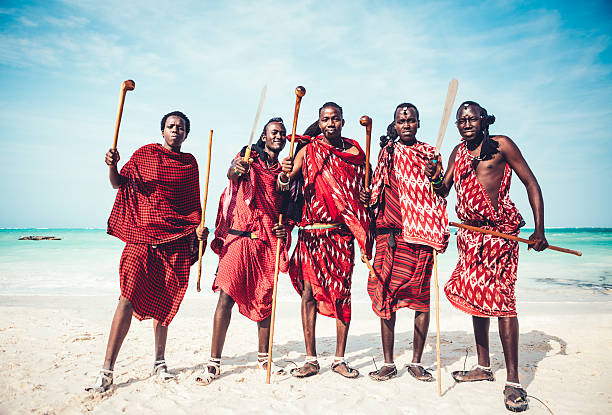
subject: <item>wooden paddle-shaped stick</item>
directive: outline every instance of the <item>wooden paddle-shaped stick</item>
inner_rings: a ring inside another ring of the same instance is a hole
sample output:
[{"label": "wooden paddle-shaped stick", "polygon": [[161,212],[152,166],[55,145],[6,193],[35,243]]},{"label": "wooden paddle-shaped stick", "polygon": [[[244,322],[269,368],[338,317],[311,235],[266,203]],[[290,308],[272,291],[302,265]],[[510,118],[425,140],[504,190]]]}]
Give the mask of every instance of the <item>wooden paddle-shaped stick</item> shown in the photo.
[{"label": "wooden paddle-shaped stick", "polygon": [[252,144],[263,107],[266,98],[267,88],[265,84],[261,92],[260,99],[257,110],[253,126],[250,137],[249,142],[247,146],[243,160],[248,163],[250,158]]},{"label": "wooden paddle-shaped stick", "polygon": [[[525,243],[531,245],[537,242],[531,240],[522,238],[515,236],[502,233],[482,228],[464,224],[452,222],[449,222],[449,225],[454,227],[466,229],[472,231],[499,237],[506,239],[520,242]],[[578,256],[582,256],[582,252],[560,247],[549,245],[546,249],[554,250],[559,252],[572,254]]]},{"label": "wooden paddle-shaped stick", "polygon": [[[211,129],[209,134],[208,153],[207,168],[205,185],[201,219],[200,226],[203,229],[205,222],[205,215],[207,202],[208,190],[210,171],[213,130]],[[197,292],[201,291],[200,285],[202,264],[202,258],[204,246],[204,241],[200,239],[199,244],[198,265],[197,288]]]},{"label": "wooden paddle-shaped stick", "polygon": [[[454,103],[458,88],[458,82],[456,79],[452,79],[449,84],[444,108],[436,145],[434,162],[437,162],[437,157],[440,153],[440,149],[443,141]],[[436,313],[436,320],[437,340],[436,344],[437,352],[437,383],[439,396],[442,396],[441,385],[441,368],[440,345],[439,291],[439,286],[437,268],[437,252],[434,248],[433,252],[434,264],[435,303]],[[432,183],[430,186],[432,197],[435,197]]]},{"label": "wooden paddle-shaped stick", "polygon": [[[278,278],[280,263],[280,256],[282,241],[279,237],[277,240],[274,277],[272,304],[268,353],[267,370],[266,383],[270,384],[272,360],[272,354],[274,330],[277,290]],[[296,98],[293,121],[289,157],[293,158],[294,143],[298,117],[301,101],[306,92],[305,88],[302,86],[298,86],[295,90]],[[282,226],[283,217],[282,212],[279,216],[278,224]]]},{"label": "wooden paddle-shaped stick", "polygon": [[117,147],[118,137],[119,131],[125,99],[127,91],[131,91],[135,89],[135,82],[132,80],[127,80],[122,83],[121,88],[116,123],[114,134],[114,137],[112,149],[115,150]]}]

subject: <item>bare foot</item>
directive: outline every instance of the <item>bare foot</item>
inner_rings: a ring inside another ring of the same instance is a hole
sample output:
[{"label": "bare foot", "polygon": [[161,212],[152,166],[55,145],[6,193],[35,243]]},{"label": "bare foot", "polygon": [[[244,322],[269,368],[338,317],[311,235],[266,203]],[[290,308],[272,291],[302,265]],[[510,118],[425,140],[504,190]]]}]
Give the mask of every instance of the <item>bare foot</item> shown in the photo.
[{"label": "bare foot", "polygon": [[493,373],[490,369],[483,369],[478,367],[469,371],[456,371],[452,372],[452,376],[457,383],[464,382],[470,382],[486,380],[489,381],[494,381],[495,379]]},{"label": "bare foot", "polygon": [[507,409],[512,412],[521,412],[527,410],[528,408],[527,392],[522,388],[515,387],[510,385],[506,385],[503,393],[504,395],[504,402]]},{"label": "bare foot", "polygon": [[331,367],[331,370],[347,378],[357,378],[359,375],[359,371],[356,369],[350,367],[346,362],[342,361],[338,362],[334,362]]},{"label": "bare foot", "polygon": [[408,371],[412,376],[418,380],[426,382],[431,382],[434,380],[433,376],[429,371],[425,370],[423,366],[419,365],[408,365]]},{"label": "bare foot", "polygon": [[384,365],[379,369],[368,374],[371,379],[378,381],[385,381],[397,376],[397,369],[395,365],[392,366]]},{"label": "bare foot", "polygon": [[320,367],[317,361],[310,362],[306,362],[303,366],[299,368],[295,368],[290,371],[291,375],[298,378],[302,378],[309,377],[315,375],[319,373]]}]

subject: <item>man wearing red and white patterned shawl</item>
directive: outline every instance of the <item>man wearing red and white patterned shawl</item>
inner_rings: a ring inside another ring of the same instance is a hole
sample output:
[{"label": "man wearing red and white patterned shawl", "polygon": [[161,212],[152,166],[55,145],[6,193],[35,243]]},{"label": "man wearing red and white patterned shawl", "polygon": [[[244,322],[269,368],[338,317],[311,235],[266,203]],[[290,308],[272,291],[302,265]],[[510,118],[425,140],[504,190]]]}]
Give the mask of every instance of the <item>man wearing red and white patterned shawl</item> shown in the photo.
[{"label": "man wearing red and white patterned shawl", "polygon": [[381,138],[381,151],[373,179],[372,193],[363,191],[363,201],[374,209],[376,220],[376,253],[374,261],[375,275],[370,275],[368,282],[368,292],[372,300],[372,308],[381,320],[381,334],[385,364],[379,369],[369,374],[375,380],[388,380],[398,374],[393,358],[396,311],[405,307],[415,310],[414,325],[413,358],[408,368],[410,374],[419,380],[432,381],[432,374],[424,369],[421,360],[429,324],[430,281],[433,263],[433,249],[443,253],[448,243],[449,233],[445,199],[432,193],[430,181],[425,175],[424,169],[429,159],[434,156],[435,148],[416,139],[419,122],[418,110],[412,103],[399,104],[394,113],[394,122],[389,125],[386,136]]},{"label": "man wearing red and white patterned shawl", "polygon": [[209,384],[220,372],[219,368],[224,342],[230,321],[233,305],[237,303],[239,312],[251,320],[257,322],[259,343],[258,348],[259,367],[266,368],[267,362],[277,239],[281,238],[280,272],[286,272],[288,260],[287,250],[290,243],[285,225],[277,225],[283,204],[283,193],[277,187],[278,177],[281,172],[278,156],[286,144],[286,130],[281,118],[273,118],[265,125],[260,139],[252,148],[250,163],[243,160],[246,148],[234,158],[228,171],[229,184],[224,190],[220,200],[215,229],[215,237],[210,246],[219,256],[219,265],[212,288],[219,296],[213,323],[211,354],[208,371],[195,379],[199,384]]},{"label": "man wearing red and white patterned shawl", "polygon": [[326,103],[320,110],[317,126],[322,135],[314,134],[305,146],[298,151],[293,166],[283,165],[284,171],[290,171],[290,178],[303,180],[302,188],[304,201],[297,244],[289,265],[289,273],[294,287],[302,297],[302,316],[307,356],[306,365],[291,372],[295,377],[305,377],[318,373],[319,367],[316,357],[315,326],[317,312],[337,319],[337,335],[336,358],[331,369],[347,377],[356,377],[359,373],[343,361],[351,314],[351,281],[354,264],[354,238],[362,254],[369,254],[371,247],[369,214],[358,198],[363,186],[365,167],[365,156],[357,142],[340,136],[343,123],[341,107],[334,103]]},{"label": "man wearing red and white patterned shawl", "polygon": [[108,223],[108,233],[119,238],[126,243],[120,262],[120,276],[121,296],[112,322],[104,364],[96,383],[87,389],[98,392],[108,389],[113,381],[112,371],[123,340],[129,329],[132,315],[140,320],[154,318],[155,350],[154,374],[166,380],[175,376],[168,372],[164,357],[168,326],[178,311],[188,285],[190,267],[197,252],[196,234],[203,239],[207,236],[207,229],[197,229],[201,216],[198,167],[195,159],[190,153],[183,153],[179,150],[189,131],[189,120],[183,113],[176,111],[163,116],[161,123],[161,128],[164,144],[148,144],[137,150],[119,173],[116,168],[120,157],[117,151],[112,149],[106,154],[106,163],[110,166],[109,177],[112,185],[118,192]]},{"label": "man wearing red and white patterned shawl", "polygon": [[[496,119],[477,103],[468,100],[461,104],[457,112],[457,126],[463,140],[452,152],[446,173],[441,175],[439,165],[432,160],[427,166],[427,175],[433,179],[435,192],[445,197],[454,183],[457,194],[456,212],[460,220],[467,224],[516,236],[524,223],[521,216],[509,196],[511,174],[513,169],[525,185],[533,212],[535,231],[530,237],[534,250],[541,251],[548,246],[544,230],[544,212],[542,194],[536,179],[515,143],[508,137],[500,135],[489,137],[488,127]],[[474,370],[453,372],[453,376],[457,382],[462,382],[494,379],[490,366],[488,339],[489,317],[498,317],[499,329],[507,371],[507,382],[504,394],[506,407],[513,411],[524,411],[528,406],[525,390],[520,385],[518,375],[518,321],[516,311],[515,286],[517,276],[518,242],[459,228],[457,239],[459,258],[456,269],[445,286],[445,292],[450,302],[459,309],[473,316],[473,322],[478,355],[478,365]]]}]

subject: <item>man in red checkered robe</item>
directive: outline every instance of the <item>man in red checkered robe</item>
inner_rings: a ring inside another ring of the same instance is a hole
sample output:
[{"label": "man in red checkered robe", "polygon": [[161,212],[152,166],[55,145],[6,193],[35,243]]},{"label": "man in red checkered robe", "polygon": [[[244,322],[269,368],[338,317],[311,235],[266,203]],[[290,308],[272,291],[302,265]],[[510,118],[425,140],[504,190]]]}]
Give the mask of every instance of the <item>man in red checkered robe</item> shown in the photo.
[{"label": "man in red checkered robe", "polygon": [[[530,246],[539,252],[548,246],[544,230],[544,212],[542,194],[536,179],[515,143],[504,135],[489,136],[489,126],[496,119],[477,103],[468,100],[461,104],[457,112],[457,126],[463,140],[452,152],[446,173],[442,174],[440,170],[440,160],[430,162],[427,167],[427,175],[433,179],[435,191],[442,196],[447,196],[454,182],[457,195],[456,215],[466,224],[516,236],[525,223],[509,196],[511,175],[514,170],[525,185],[533,213],[535,230],[529,239],[535,242]],[[445,286],[446,296],[454,306],[472,316],[478,355],[478,365],[474,370],[452,372],[456,382],[467,382],[494,379],[490,364],[488,331],[491,317],[498,317],[499,332],[503,348],[507,373],[507,380],[504,396],[506,407],[515,412],[526,410],[528,406],[526,392],[519,383],[518,370],[518,343],[519,331],[516,310],[515,285],[517,277],[518,242],[463,229],[459,229],[457,235],[459,258],[456,269]]]},{"label": "man in red checkered robe", "polygon": [[413,357],[408,369],[411,375],[421,381],[431,381],[434,377],[422,366],[421,359],[429,325],[430,281],[433,263],[433,249],[443,253],[448,243],[449,233],[445,199],[432,193],[430,181],[425,175],[424,168],[429,159],[433,157],[436,148],[415,139],[420,122],[418,110],[413,104],[404,103],[397,106],[394,115],[394,122],[389,125],[386,136],[381,137],[381,150],[377,167],[374,173],[372,192],[362,191],[363,202],[370,205],[376,216],[376,253],[374,263],[375,275],[370,275],[368,282],[368,292],[372,300],[372,308],[381,320],[381,334],[385,364],[379,369],[370,373],[370,377],[378,381],[387,380],[398,374],[393,357],[396,310],[406,307],[415,310],[414,325]]},{"label": "man in red checkered robe", "polygon": [[365,155],[356,141],[341,137],[341,130],[343,125],[342,110],[337,104],[329,102],[323,105],[319,112],[318,131],[312,134],[315,138],[307,139],[307,144],[298,151],[293,164],[287,163],[282,166],[293,180],[301,180],[304,202],[297,245],[290,262],[289,273],[294,287],[302,297],[302,316],[307,356],[305,365],[291,372],[295,377],[306,377],[318,373],[319,367],[316,355],[315,329],[317,313],[336,318],[337,328],[336,356],[331,370],[351,379],[358,376],[357,370],[350,367],[343,361],[351,314],[351,280],[354,263],[354,249],[353,240],[356,239],[361,252],[367,254],[372,249],[369,237],[370,218],[364,206],[359,200],[359,194],[363,187],[365,167]]},{"label": "man in red checkered robe", "polygon": [[181,146],[188,134],[190,127],[189,119],[182,112],[176,111],[163,116],[161,123],[161,128],[164,144],[150,144],[139,148],[118,173],[117,168],[120,153],[112,148],[106,155],[111,185],[119,190],[108,223],[108,233],[126,242],[120,262],[120,277],[121,295],[111,326],[104,364],[99,376],[87,390],[101,392],[107,390],[113,382],[113,368],[123,340],[129,330],[132,315],[140,320],[150,318],[154,319],[155,358],[153,373],[163,379],[170,379],[175,376],[168,372],[164,357],[168,326],[178,311],[188,285],[190,265],[197,259],[197,238],[206,239],[207,229],[197,229],[201,216],[198,166],[192,154],[180,152]]},{"label": "man in red checkered robe", "polygon": [[286,227],[278,224],[284,195],[278,187],[278,177],[281,172],[278,156],[286,144],[286,130],[281,118],[273,118],[265,125],[259,141],[252,146],[251,161],[243,161],[246,147],[233,160],[227,174],[229,183],[221,195],[215,229],[215,237],[210,246],[219,256],[219,265],[212,288],[219,296],[214,316],[210,358],[205,372],[195,377],[198,384],[210,384],[220,373],[220,361],[233,306],[237,303],[239,312],[251,320],[257,322],[258,332],[258,364],[260,368],[267,368],[267,362],[277,239],[281,239],[280,271],[287,272],[287,251],[290,241]]}]

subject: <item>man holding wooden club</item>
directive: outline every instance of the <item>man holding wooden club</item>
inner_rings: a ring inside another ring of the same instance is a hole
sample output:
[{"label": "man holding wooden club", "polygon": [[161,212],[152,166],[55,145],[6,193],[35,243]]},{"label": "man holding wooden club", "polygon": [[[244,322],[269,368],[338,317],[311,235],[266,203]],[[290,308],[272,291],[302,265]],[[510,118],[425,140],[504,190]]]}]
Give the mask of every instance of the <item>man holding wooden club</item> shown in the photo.
[{"label": "man holding wooden club", "polygon": [[214,316],[211,350],[211,356],[204,371],[196,377],[196,384],[207,385],[220,375],[220,361],[233,306],[237,304],[240,313],[258,324],[258,366],[265,369],[268,361],[268,348],[277,239],[282,239],[280,269],[286,273],[288,258],[287,252],[290,242],[286,226],[277,222],[283,203],[281,167],[277,157],[286,145],[286,130],[281,118],[272,118],[267,122],[257,143],[252,148],[249,159],[244,161],[247,146],[234,158],[227,174],[229,182],[221,197],[216,223],[215,238],[211,244],[213,251],[219,255],[219,265],[212,289],[220,294]]},{"label": "man holding wooden club", "polygon": [[[532,210],[536,229],[529,239],[535,242],[531,246],[537,251],[543,251],[548,246],[544,230],[544,209],[541,191],[536,179],[515,143],[504,135],[489,136],[489,127],[496,119],[482,107],[473,101],[465,101],[458,109],[456,122],[462,141],[453,151],[449,159],[447,171],[442,174],[440,158],[430,160],[426,169],[427,175],[432,179],[434,190],[439,195],[446,198],[454,182],[457,195],[456,213],[461,221],[465,224],[516,236],[525,223],[509,196],[511,176],[513,170],[525,185]],[[527,392],[521,387],[518,374],[518,347],[519,329],[516,310],[515,285],[517,277],[518,242],[466,229],[459,229],[457,235],[459,258],[456,268],[445,286],[446,296],[455,307],[473,316],[473,323],[479,363],[474,370],[453,372],[453,378],[458,382],[468,382],[484,380],[493,381],[494,376],[490,366],[488,333],[491,317],[498,317],[499,331],[505,358],[507,378],[504,394],[506,408],[516,413],[528,409]]]},{"label": "man holding wooden club", "polygon": [[164,380],[173,379],[174,375],[169,372],[164,358],[168,326],[178,311],[188,285],[190,267],[197,258],[198,247],[196,236],[201,240],[207,238],[208,229],[198,227],[200,220],[199,176],[197,162],[191,154],[181,152],[181,146],[190,131],[190,120],[181,112],[177,111],[165,115],[161,121],[163,144],[148,144],[137,150],[119,173],[117,169],[119,154],[115,147],[106,153],[105,163],[109,166],[109,177],[111,184],[118,192],[108,223],[108,233],[126,242],[120,262],[120,277],[121,293],[111,326],[104,364],[95,383],[85,390],[104,393],[112,384],[114,365],[122,343],[129,330],[132,316],[140,320],[151,318],[154,320],[155,360],[152,373]]},{"label": "man holding wooden club", "polygon": [[370,218],[364,206],[358,199],[364,184],[365,154],[356,141],[342,137],[341,133],[344,122],[341,106],[329,101],[320,108],[318,121],[306,131],[305,144],[297,153],[294,161],[283,162],[283,169],[296,184],[303,196],[302,212],[298,219],[300,229],[297,245],[290,262],[289,272],[293,285],[302,297],[302,320],[307,357],[304,366],[292,370],[292,375],[301,378],[317,374],[320,368],[317,358],[315,332],[317,312],[336,319],[337,337],[335,358],[331,367],[333,371],[347,378],[356,378],[360,373],[345,362],[344,357],[351,315],[351,280],[354,264],[354,238],[363,254],[372,249],[369,237]]},{"label": "man holding wooden club", "polygon": [[449,236],[445,199],[432,193],[429,179],[425,176],[424,167],[435,152],[435,147],[417,140],[416,135],[420,125],[418,109],[412,103],[402,103],[395,108],[394,121],[388,127],[386,136],[381,137],[381,150],[372,182],[372,191],[365,190],[360,194],[361,201],[372,209],[376,219],[376,253],[373,266],[377,275],[370,275],[368,282],[368,292],[372,300],[372,308],[381,320],[381,335],[385,362],[381,368],[369,374],[372,379],[382,381],[394,378],[398,374],[393,357],[396,311],[402,308],[409,308],[415,311],[414,325],[413,357],[407,371],[417,379],[423,381],[433,381],[433,375],[425,369],[421,361],[430,321],[430,286],[433,262],[433,249],[442,252],[447,248]]}]

